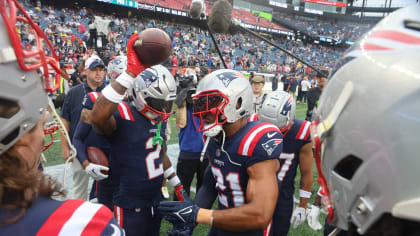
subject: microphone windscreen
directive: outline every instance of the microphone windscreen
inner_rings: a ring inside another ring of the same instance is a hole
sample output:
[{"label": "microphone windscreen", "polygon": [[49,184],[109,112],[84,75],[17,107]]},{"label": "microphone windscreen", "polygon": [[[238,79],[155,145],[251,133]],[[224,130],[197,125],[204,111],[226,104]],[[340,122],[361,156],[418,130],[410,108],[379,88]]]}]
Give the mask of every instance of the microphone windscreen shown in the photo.
[{"label": "microphone windscreen", "polygon": [[211,31],[218,33],[224,33],[228,32],[231,23],[232,5],[226,0],[218,0],[213,6],[212,10],[208,18],[208,25]]},{"label": "microphone windscreen", "polygon": [[194,19],[199,19],[202,12],[202,10],[204,2],[203,2],[200,0],[193,0],[190,7],[189,12],[190,16]]}]

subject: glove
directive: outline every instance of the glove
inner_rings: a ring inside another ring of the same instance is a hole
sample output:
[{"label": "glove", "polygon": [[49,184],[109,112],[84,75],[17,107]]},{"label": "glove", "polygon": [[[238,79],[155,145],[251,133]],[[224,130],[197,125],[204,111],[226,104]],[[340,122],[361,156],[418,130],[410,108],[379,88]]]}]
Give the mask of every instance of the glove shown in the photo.
[{"label": "glove", "polygon": [[309,214],[307,216],[308,223],[309,227],[310,227],[314,230],[319,230],[323,227],[322,226],[319,221],[320,209],[318,206],[313,205],[311,210]]},{"label": "glove", "polygon": [[187,223],[189,224],[174,224],[172,229],[166,234],[169,236],[191,236],[193,232],[194,228],[193,224],[191,223]]},{"label": "glove", "polygon": [[195,223],[196,221],[198,211],[200,208],[192,202],[192,200],[186,195],[184,190],[181,191],[184,201],[161,201],[158,208],[160,214],[164,215],[165,219],[169,221],[174,224],[187,223]]},{"label": "glove", "polygon": [[175,193],[178,200],[179,201],[184,201],[185,197],[189,198],[184,189],[183,190],[183,185],[178,185],[180,186],[176,186],[175,189]]},{"label": "glove", "polygon": [[102,180],[109,177],[107,176],[109,175],[101,173],[102,169],[104,171],[108,171],[109,169],[109,168],[104,166],[91,163],[90,164],[86,166],[85,170],[94,180],[98,181]]},{"label": "glove", "polygon": [[291,218],[290,222],[293,226],[293,229],[295,229],[306,220],[306,209],[301,207],[296,207],[293,212],[293,214]]},{"label": "glove", "polygon": [[127,68],[126,70],[136,75],[136,76],[140,74],[141,72],[150,67],[151,66],[145,65],[144,66],[137,56],[133,46],[135,42],[138,38],[138,34],[136,33],[130,37],[130,38],[127,45]]}]

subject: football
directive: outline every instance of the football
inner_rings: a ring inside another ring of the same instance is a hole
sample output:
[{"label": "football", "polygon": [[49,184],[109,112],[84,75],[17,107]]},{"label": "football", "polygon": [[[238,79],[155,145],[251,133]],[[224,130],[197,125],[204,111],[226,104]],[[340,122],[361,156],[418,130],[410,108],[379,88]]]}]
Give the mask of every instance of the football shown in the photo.
[{"label": "football", "polygon": [[[100,165],[107,167],[109,167],[109,164],[108,159],[104,152],[98,148],[92,146],[87,148],[87,154],[88,160],[92,163]],[[102,171],[102,173],[106,174],[109,172],[105,171]]]},{"label": "football", "polygon": [[134,44],[133,47],[138,57],[143,64],[152,66],[155,65],[160,64],[164,62],[168,59],[172,52],[172,41],[167,33],[160,29],[154,28],[149,28],[139,33],[138,38]]}]

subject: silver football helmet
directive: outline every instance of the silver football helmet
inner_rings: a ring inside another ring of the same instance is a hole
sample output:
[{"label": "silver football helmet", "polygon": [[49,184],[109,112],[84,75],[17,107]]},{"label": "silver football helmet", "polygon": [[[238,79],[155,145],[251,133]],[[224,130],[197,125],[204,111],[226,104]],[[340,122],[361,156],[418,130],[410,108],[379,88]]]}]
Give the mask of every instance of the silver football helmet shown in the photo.
[{"label": "silver football helmet", "polygon": [[[198,131],[203,132],[207,131],[217,126],[227,123],[233,123],[241,118],[249,115],[252,109],[252,90],[249,81],[238,71],[227,69],[221,69],[206,75],[199,83],[195,95],[193,95],[194,116],[198,117],[200,124],[195,124]],[[207,113],[216,114],[216,120],[214,124],[205,124],[202,117]],[[236,106],[240,103],[239,107]]]},{"label": "silver football helmet", "polygon": [[110,82],[114,81],[114,80],[126,70],[127,66],[127,57],[125,56],[118,56],[111,58],[111,59],[108,64],[107,69],[107,81]]},{"label": "silver football helmet", "polygon": [[[46,56],[43,48],[44,44],[50,47],[51,52],[55,55],[55,52],[42,30],[29,17],[22,6],[16,1],[0,1],[0,12],[2,19],[0,26],[0,69],[3,73],[0,77],[0,155],[6,151],[22,136],[29,131],[43,118],[48,102],[47,91],[52,92],[56,90],[59,85],[58,81],[53,85],[52,77],[59,79],[60,73],[59,63],[55,58]],[[31,27],[30,31],[35,35],[37,44],[30,50],[24,49],[16,29],[17,22],[23,22]],[[23,17],[16,16],[19,10]],[[44,72],[42,77],[39,73],[40,69]],[[53,70],[56,76],[49,75]]]},{"label": "silver football helmet", "polygon": [[172,104],[176,97],[176,84],[173,76],[163,65],[156,65],[145,70],[138,76],[134,79],[133,87],[128,94],[130,100],[132,100],[132,104],[136,107],[138,111],[144,115],[154,123],[166,122],[172,113]]},{"label": "silver football helmet", "polygon": [[280,129],[283,134],[293,125],[293,121],[295,117],[296,104],[293,98],[293,96],[286,92],[282,91],[275,91],[269,94],[268,94],[261,107],[258,112],[258,116],[259,120],[265,122],[269,122],[276,125]]},{"label": "silver football helmet", "polygon": [[312,125],[311,132],[319,175],[329,209],[329,222],[343,229],[348,229],[351,224],[355,226],[360,234],[364,234],[383,214],[388,213],[397,218],[415,221],[420,221],[420,190],[418,182],[420,178],[420,159],[418,155],[420,124],[420,5],[402,9],[391,14],[380,22],[344,55],[332,72],[328,83],[320,98],[317,120]]}]

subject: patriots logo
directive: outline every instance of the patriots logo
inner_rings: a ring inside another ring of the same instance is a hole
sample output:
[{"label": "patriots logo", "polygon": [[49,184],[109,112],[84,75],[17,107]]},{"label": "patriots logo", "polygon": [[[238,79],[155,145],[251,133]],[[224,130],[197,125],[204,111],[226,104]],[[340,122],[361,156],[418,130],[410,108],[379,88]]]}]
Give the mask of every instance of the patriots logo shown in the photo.
[{"label": "patriots logo", "polygon": [[262,144],[263,147],[266,151],[268,155],[271,155],[273,152],[277,147],[281,142],[282,144],[283,139],[272,139]]},{"label": "patriots logo", "polygon": [[146,87],[149,88],[151,85],[152,84],[157,80],[158,80],[158,78],[157,74],[156,74],[149,70],[146,70],[142,72],[142,77],[144,81]]},{"label": "patriots logo", "polygon": [[280,113],[282,115],[287,116],[287,114],[291,111],[292,105],[292,96],[290,96],[285,104],[284,104]]},{"label": "patriots logo", "polygon": [[237,73],[231,72],[226,72],[222,73],[215,76],[226,86],[224,87],[228,87],[228,86],[233,80],[238,78],[239,77]]}]

